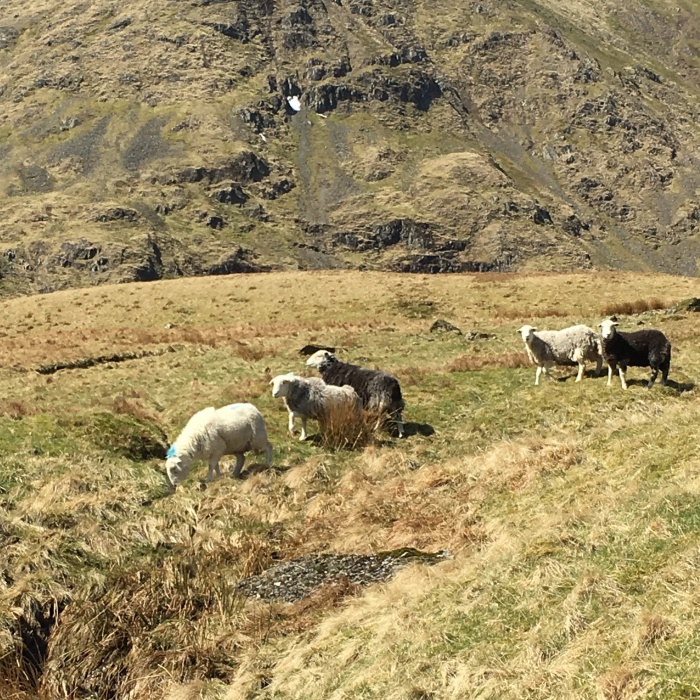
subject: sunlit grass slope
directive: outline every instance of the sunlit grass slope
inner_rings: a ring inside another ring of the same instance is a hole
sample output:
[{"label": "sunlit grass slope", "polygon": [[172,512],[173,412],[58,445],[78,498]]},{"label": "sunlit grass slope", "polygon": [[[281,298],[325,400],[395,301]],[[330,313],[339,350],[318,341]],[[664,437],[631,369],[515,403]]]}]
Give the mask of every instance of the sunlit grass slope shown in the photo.
[{"label": "sunlit grass slope", "polygon": [[[700,292],[697,280],[632,274],[415,276],[331,272],[229,276],[64,292],[3,302],[0,363],[0,690],[3,698],[248,698],[252,700],[371,698],[383,699],[512,698],[695,698],[700,694],[700,576],[700,403],[694,384],[700,374],[698,314],[657,309],[620,316],[621,328],[656,327],[665,330],[675,346],[670,387],[643,388],[646,370],[629,370],[630,390],[588,375],[579,385],[567,369],[537,388],[515,330],[526,321],[541,328],[600,322],[602,314],[671,305]],[[298,350],[308,342],[336,346],[341,357],[396,372],[405,393],[409,437],[401,442],[384,433],[361,451],[329,451],[312,441],[300,444],[286,434],[286,411],[270,394],[269,378],[280,372],[306,370]],[[253,464],[241,482],[223,478],[201,491],[202,464],[172,497],[167,497],[161,455],[192,413],[203,406],[252,400],[264,413],[276,452],[271,470]],[[453,553],[443,564],[407,566],[390,582],[365,589],[332,585],[293,605],[245,600],[235,590],[236,581],[283,560],[317,552],[364,553],[408,547]],[[86,358],[149,351],[150,356],[41,375],[35,369]],[[485,337],[428,332],[437,317]]]}]

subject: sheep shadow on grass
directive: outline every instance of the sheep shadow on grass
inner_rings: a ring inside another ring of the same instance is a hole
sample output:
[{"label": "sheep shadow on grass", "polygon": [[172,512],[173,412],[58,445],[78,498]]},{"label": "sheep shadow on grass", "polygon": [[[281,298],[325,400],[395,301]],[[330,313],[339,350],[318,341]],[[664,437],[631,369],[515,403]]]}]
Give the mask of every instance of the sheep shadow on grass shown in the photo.
[{"label": "sheep shadow on grass", "polygon": [[227,480],[234,482],[239,482],[244,481],[250,477],[264,472],[275,471],[283,471],[289,468],[285,466],[268,465],[263,462],[256,462],[245,466],[238,476],[232,476],[230,471],[223,468],[221,477],[215,477],[211,482],[207,482],[205,478],[198,481],[198,487],[200,491],[205,491],[210,485]]},{"label": "sheep shadow on grass", "polygon": [[242,480],[254,475],[266,472],[272,472],[280,474],[289,470],[292,466],[285,464],[278,464],[273,461],[272,465],[268,465],[264,462],[258,462],[252,463],[246,467],[238,478]]},{"label": "sheep shadow on grass", "polygon": [[[690,391],[695,388],[695,382],[678,382],[668,378],[665,388],[659,379],[654,384],[652,388],[653,389],[657,387],[670,389],[678,393],[682,393]],[[646,388],[648,384],[648,378],[627,378],[627,387],[638,386]],[[615,386],[615,379],[618,379],[617,383],[619,388],[619,378],[614,377],[613,382],[613,386]]]},{"label": "sheep shadow on grass", "polygon": [[666,386],[680,393],[691,391],[695,388],[695,383],[691,381],[685,382],[677,382],[668,378]]},{"label": "sheep shadow on grass", "polygon": [[409,437],[417,435],[425,437],[429,437],[435,434],[435,429],[431,425],[426,423],[406,422],[404,425],[404,429],[405,437]]},{"label": "sheep shadow on grass", "polygon": [[[584,370],[583,379],[594,379],[607,378],[607,370],[601,370],[601,374],[598,374],[595,368],[594,368]],[[577,371],[570,372],[566,369],[559,368],[559,371],[568,372],[565,374],[554,377],[555,381],[562,382],[575,381],[577,375]]]}]

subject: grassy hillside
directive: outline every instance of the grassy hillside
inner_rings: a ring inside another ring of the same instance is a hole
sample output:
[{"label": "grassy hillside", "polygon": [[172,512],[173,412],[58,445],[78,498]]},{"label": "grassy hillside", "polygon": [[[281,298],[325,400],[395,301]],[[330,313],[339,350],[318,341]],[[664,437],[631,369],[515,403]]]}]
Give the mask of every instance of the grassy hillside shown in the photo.
[{"label": "grassy hillside", "polygon": [[[668,4],[661,0],[592,2],[419,0],[302,0],[169,3],[165,0],[77,3],[7,0],[0,35],[0,295],[98,284],[268,269],[368,268],[401,271],[519,271],[611,269],[697,275],[699,203],[698,198],[698,1]],[[295,114],[286,102],[298,95],[303,109]]]},{"label": "grassy hillside", "polygon": [[[0,690],[3,698],[346,698],[694,698],[700,691],[698,669],[699,405],[695,383],[700,371],[697,320],[692,312],[642,311],[699,295],[695,279],[631,273],[431,276],[346,272],[288,272],[74,290],[3,301],[3,341],[0,353],[0,532]],[[404,389],[409,436],[401,441],[383,433],[361,451],[329,451],[313,440],[303,444],[286,435],[286,411],[269,393],[268,379],[279,372],[305,369],[298,349],[310,342],[335,345],[343,357],[396,372]],[[623,328],[662,327],[675,345],[670,387],[643,388],[646,371],[631,369],[629,391],[590,376],[577,385],[570,370],[536,388],[515,329],[527,321],[542,328],[596,322],[617,309]],[[251,399],[264,413],[275,449],[273,468],[250,463],[240,482],[224,478],[200,490],[206,466],[200,464],[174,496],[166,496],[162,455],[195,409]],[[292,604],[243,597],[235,584],[285,561],[320,553],[363,554],[394,551],[403,547],[451,554],[444,562],[406,565],[389,581],[366,588],[342,577]],[[485,337],[428,332],[437,317]],[[131,352],[95,366],[55,371],[56,365]]]}]

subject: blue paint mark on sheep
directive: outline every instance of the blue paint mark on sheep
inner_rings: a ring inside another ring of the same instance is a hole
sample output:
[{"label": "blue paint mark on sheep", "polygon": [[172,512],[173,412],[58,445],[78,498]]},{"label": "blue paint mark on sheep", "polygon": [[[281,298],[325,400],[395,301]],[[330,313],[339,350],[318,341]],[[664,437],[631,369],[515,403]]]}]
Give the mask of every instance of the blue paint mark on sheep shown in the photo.
[{"label": "blue paint mark on sheep", "polygon": [[166,458],[171,458],[175,456],[176,452],[176,448],[174,444],[172,445],[171,445],[166,454]]},{"label": "blue paint mark on sheep", "polygon": [[237,409],[245,405],[246,404],[241,403],[237,403],[228,406],[229,409]]}]

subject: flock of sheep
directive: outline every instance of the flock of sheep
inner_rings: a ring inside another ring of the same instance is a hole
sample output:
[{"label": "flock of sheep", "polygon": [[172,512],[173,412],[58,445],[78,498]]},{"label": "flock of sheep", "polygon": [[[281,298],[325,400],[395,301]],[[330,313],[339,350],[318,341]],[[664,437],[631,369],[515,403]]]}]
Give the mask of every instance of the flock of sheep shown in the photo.
[{"label": "flock of sheep", "polygon": [[[301,440],[305,440],[307,419],[315,419],[322,425],[331,412],[339,408],[345,409],[348,416],[358,416],[365,410],[377,415],[380,423],[385,415],[396,423],[399,437],[404,435],[402,414],[404,403],[398,379],[383,371],[364,368],[340,360],[328,350],[319,350],[309,357],[306,364],[317,369],[322,377],[305,378],[290,373],[276,376],[271,381],[273,398],[282,398],[288,411],[288,431],[293,434],[295,417],[301,418]],[[267,466],[271,463],[272,452],[263,417],[256,407],[248,403],[240,403],[217,409],[207,408],[193,415],[167,453],[166,471],[172,488],[185,479],[193,462],[199,460],[208,461],[209,469],[206,481],[211,481],[215,473],[220,476],[219,461],[225,455],[235,455],[237,460],[231,476],[238,477],[243,465],[246,452],[265,453]]]},{"label": "flock of sheep", "polygon": [[[322,425],[332,410],[342,406],[349,416],[360,415],[364,409],[380,417],[377,427],[384,417],[389,417],[396,425],[399,437],[404,435],[402,412],[405,404],[397,377],[382,371],[364,368],[340,360],[328,350],[318,350],[305,363],[317,369],[321,377],[304,378],[290,373],[276,376],[271,381],[273,398],[282,398],[288,411],[288,431],[293,434],[295,417],[301,418],[301,440],[305,440],[307,419],[315,419]],[[663,385],[667,383],[671,357],[671,343],[661,330],[650,329],[628,332],[617,331],[617,322],[605,319],[600,325],[600,335],[586,325],[577,325],[557,331],[539,331],[531,325],[526,325],[517,330],[523,339],[528,357],[536,366],[536,386],[542,373],[551,377],[550,368],[555,365],[578,365],[577,382],[582,380],[586,362],[596,362],[598,375],[604,360],[608,367],[608,386],[612,384],[613,373],[618,371],[623,389],[627,389],[626,374],[628,366],[649,367],[652,372],[647,387],[652,388],[660,369]],[[167,453],[166,470],[172,489],[187,477],[192,461],[207,460],[209,467],[207,482],[220,473],[219,462],[224,455],[235,455],[236,461],[231,476],[239,476],[247,452],[265,453],[266,464],[271,465],[272,451],[263,417],[256,407],[248,403],[238,403],[218,409],[210,407],[194,414]]]}]

